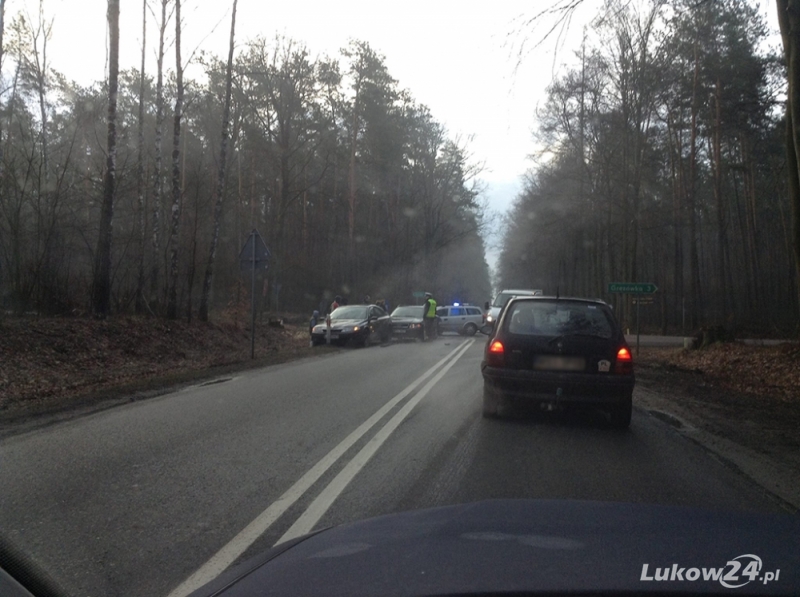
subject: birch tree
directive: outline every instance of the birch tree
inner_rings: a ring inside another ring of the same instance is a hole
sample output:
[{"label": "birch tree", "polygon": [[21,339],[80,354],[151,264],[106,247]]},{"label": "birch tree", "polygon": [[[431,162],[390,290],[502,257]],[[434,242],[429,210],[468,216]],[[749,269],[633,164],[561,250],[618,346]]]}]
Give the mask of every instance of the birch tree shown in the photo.
[{"label": "birch tree", "polygon": [[209,299],[213,278],[213,270],[219,238],[223,201],[225,190],[226,164],[229,132],[230,109],[232,90],[232,74],[235,43],[235,24],[237,4],[238,0],[234,0],[232,8],[231,27],[228,58],[226,74],[225,97],[223,111],[219,166],[217,181],[213,228],[207,265],[203,282],[201,300],[199,310],[199,317],[201,321],[208,321]]}]

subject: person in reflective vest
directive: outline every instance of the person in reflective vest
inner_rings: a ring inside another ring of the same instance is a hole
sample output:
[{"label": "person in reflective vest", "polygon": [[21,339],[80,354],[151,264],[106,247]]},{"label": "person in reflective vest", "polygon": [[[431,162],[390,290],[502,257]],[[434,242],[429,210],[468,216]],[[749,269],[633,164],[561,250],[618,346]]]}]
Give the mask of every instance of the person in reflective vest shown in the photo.
[{"label": "person in reflective vest", "polygon": [[436,307],[437,303],[430,292],[426,292],[423,315],[424,327],[424,341],[435,338],[436,336]]}]

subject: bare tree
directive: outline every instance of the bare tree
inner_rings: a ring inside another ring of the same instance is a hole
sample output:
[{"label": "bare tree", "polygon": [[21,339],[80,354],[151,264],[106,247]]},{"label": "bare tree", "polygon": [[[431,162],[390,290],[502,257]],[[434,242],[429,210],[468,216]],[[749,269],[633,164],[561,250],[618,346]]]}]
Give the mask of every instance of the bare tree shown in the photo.
[{"label": "bare tree", "polygon": [[137,163],[137,202],[139,213],[138,221],[139,231],[139,268],[137,280],[136,299],[136,310],[138,314],[144,310],[145,260],[146,229],[145,224],[145,176],[144,153],[144,123],[145,65],[147,0],[142,1],[142,43],[140,77],[138,116]]},{"label": "bare tree", "polygon": [[159,45],[157,63],[156,94],[156,114],[155,153],[153,179],[152,239],[153,257],[150,279],[150,296],[151,308],[157,308],[159,296],[159,268],[161,257],[161,245],[160,241],[163,186],[162,169],[162,147],[164,112],[163,66],[165,51],[165,35],[168,18],[167,13],[167,5],[170,0],[161,0],[161,17],[159,29]]},{"label": "bare tree", "polygon": [[93,309],[96,315],[104,317],[110,312],[111,280],[112,220],[116,185],[116,117],[118,82],[119,52],[119,0],[108,0],[109,50],[108,107],[107,161],[104,182],[104,193],[101,211],[100,229],[95,260],[95,271],[93,301]]},{"label": "bare tree", "polygon": [[181,0],[175,0],[175,10],[176,32],[175,41],[176,55],[176,97],[174,114],[172,164],[172,206],[171,213],[169,289],[167,303],[167,318],[172,319],[177,318],[178,248],[182,193],[180,153],[181,127],[184,94],[183,73],[183,67],[181,59]]},{"label": "bare tree", "polygon": [[203,283],[201,300],[199,310],[199,317],[201,321],[208,321],[209,300],[213,276],[213,268],[218,244],[225,184],[227,150],[229,133],[230,108],[232,91],[232,71],[235,42],[235,24],[237,4],[237,0],[233,0],[228,60],[227,64],[225,98],[223,112],[219,169],[217,181],[213,228],[208,260]]}]

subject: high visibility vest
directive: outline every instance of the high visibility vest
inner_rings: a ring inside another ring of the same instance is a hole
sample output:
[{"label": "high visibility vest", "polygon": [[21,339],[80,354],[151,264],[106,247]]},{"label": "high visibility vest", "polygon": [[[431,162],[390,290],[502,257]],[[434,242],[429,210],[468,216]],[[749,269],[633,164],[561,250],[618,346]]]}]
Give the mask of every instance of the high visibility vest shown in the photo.
[{"label": "high visibility vest", "polygon": [[431,318],[435,318],[436,314],[436,309],[437,303],[433,298],[429,298],[426,302],[428,306],[427,310],[424,317]]}]

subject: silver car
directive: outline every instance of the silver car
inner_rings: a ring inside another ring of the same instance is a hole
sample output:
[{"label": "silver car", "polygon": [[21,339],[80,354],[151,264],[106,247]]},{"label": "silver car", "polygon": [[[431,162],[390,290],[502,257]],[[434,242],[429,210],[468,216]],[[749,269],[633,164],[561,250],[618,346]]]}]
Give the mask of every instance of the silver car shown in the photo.
[{"label": "silver car", "polygon": [[478,306],[464,305],[452,305],[437,308],[436,313],[439,320],[439,330],[442,332],[456,332],[463,335],[474,335],[484,323],[484,317],[482,309]]},{"label": "silver car", "polygon": [[504,289],[497,295],[489,309],[486,319],[486,323],[494,325],[502,309],[503,309],[510,299],[516,296],[538,296],[543,294],[543,291],[538,289]]}]

